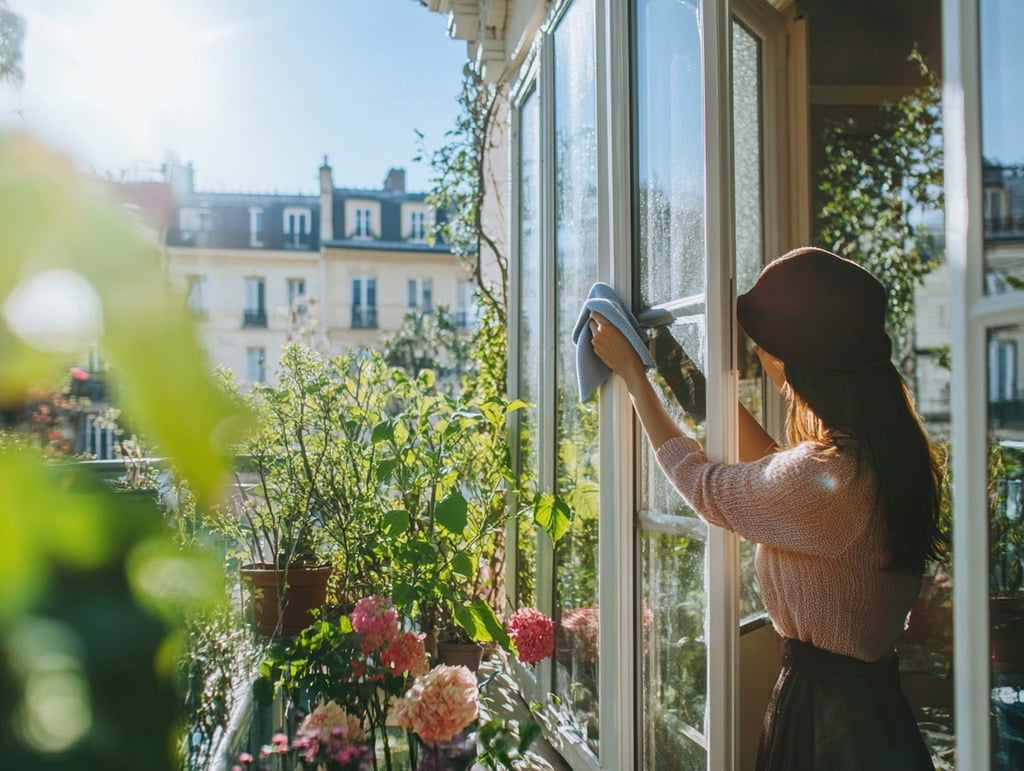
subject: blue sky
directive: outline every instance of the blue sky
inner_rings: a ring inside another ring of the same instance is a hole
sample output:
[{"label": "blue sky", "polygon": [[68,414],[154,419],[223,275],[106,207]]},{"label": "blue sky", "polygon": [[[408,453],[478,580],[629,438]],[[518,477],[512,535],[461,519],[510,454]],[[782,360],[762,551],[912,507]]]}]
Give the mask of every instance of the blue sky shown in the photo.
[{"label": "blue sky", "polygon": [[431,172],[425,163],[412,163],[419,150],[416,129],[424,133],[427,150],[441,146],[458,113],[457,100],[467,45],[446,36],[446,16],[430,12],[413,0],[38,0],[9,0],[9,6],[27,20],[23,57],[26,81],[19,91],[0,85],[0,128],[25,128],[73,157],[84,168],[101,174],[142,173],[158,168],[169,152],[195,165],[197,188],[211,190],[314,192],[317,188],[317,168],[327,154],[338,186],[378,188],[392,165],[406,168],[409,190],[426,190]]}]

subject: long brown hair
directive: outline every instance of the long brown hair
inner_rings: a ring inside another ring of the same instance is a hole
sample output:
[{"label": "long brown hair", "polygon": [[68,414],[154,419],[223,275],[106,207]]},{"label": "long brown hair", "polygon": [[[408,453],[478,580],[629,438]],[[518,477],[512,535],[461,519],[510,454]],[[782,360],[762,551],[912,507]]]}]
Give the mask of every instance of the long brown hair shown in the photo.
[{"label": "long brown hair", "polygon": [[914,407],[912,398],[902,378],[890,362],[873,367],[851,370],[822,369],[785,365],[788,396],[786,427],[787,439],[790,444],[812,441],[822,444],[827,450],[853,452],[861,469],[866,468],[875,476],[877,493],[876,506],[883,518],[889,559],[888,568],[922,575],[929,560],[937,558],[943,539],[938,523],[940,500],[941,469],[937,453],[928,438]]}]

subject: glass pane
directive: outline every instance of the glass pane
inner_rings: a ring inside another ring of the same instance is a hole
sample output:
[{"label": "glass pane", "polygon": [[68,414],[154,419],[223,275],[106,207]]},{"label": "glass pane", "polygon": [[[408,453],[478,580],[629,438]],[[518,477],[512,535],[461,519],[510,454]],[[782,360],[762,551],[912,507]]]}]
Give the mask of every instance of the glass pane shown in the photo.
[{"label": "glass pane", "polygon": [[[643,633],[641,667],[641,741],[643,769],[678,768],[705,768],[703,739],[706,692],[706,649],[703,633],[706,606],[704,556],[707,527],[672,488],[656,462],[649,443],[641,454],[640,501],[644,529],[658,529],[671,535],[642,534],[641,605],[643,612]],[[706,427],[700,409],[682,410],[673,373],[658,373],[653,380],[674,419],[685,425],[697,437],[703,439]],[[695,360],[703,362],[705,331],[703,315],[679,318],[665,332],[686,352],[693,351]],[[701,369],[697,369],[693,377],[702,381]],[[685,759],[693,765],[675,765]]]},{"label": "glass pane", "polygon": [[1024,122],[1020,107],[1024,102],[1024,80],[1019,76],[1024,70],[1024,48],[1020,44],[1020,33],[1024,26],[1024,5],[1018,0],[980,0],[980,25],[983,186],[985,288],[988,294],[1024,290]]},{"label": "glass pane", "polygon": [[[635,5],[636,55],[636,207],[641,306],[663,305],[672,310],[672,324],[653,330],[658,371],[654,381],[674,417],[700,438],[704,438],[706,337],[704,318],[705,271],[702,70],[699,3],[674,0],[637,0]],[[659,470],[647,443],[641,455],[639,493],[641,516],[640,606],[643,610],[640,683],[640,758],[642,769],[705,768],[704,731],[706,684],[704,553],[706,527],[687,507]]]},{"label": "glass pane", "polygon": [[[756,280],[763,263],[762,166],[761,63],[761,41],[741,24],[733,22],[733,112],[734,130],[735,198],[736,278],[736,291],[739,295],[750,289]],[[738,328],[739,338],[737,342],[740,401],[760,423],[764,424],[763,394],[764,386],[760,363],[751,340]],[[741,539],[741,619],[764,610],[759,591],[754,561],[756,545]]]},{"label": "glass pane", "polygon": [[989,513],[990,529],[990,561],[989,565],[991,658],[992,767],[994,771],[1024,768],[1024,525],[1022,487],[1024,483],[1024,392],[1019,367],[1019,350],[1024,344],[1024,325],[990,330],[988,338]]},{"label": "glass pane", "polygon": [[645,308],[671,299],[704,294],[704,194],[703,119],[700,34],[696,3],[677,0],[637,0],[636,90],[638,115],[636,119],[638,187],[637,193],[641,305]]},{"label": "glass pane", "polygon": [[707,762],[704,738],[698,729],[703,723],[705,702],[706,660],[703,638],[703,601],[704,529],[698,519],[695,535],[687,536],[645,533],[641,540],[641,570],[643,598],[641,686],[644,706],[640,753],[642,769],[673,771],[704,770]]},{"label": "glass pane", "polygon": [[556,435],[557,447],[555,492],[571,509],[571,526],[555,548],[555,610],[563,637],[556,653],[554,690],[565,711],[565,730],[576,733],[595,754],[598,750],[597,550],[598,520],[597,397],[580,404],[576,376],[576,356],[571,334],[581,306],[597,277],[596,72],[593,0],[580,0],[570,7],[554,34],[554,90],[556,197],[555,205],[556,291]]},{"label": "glass pane", "polygon": [[[519,225],[519,355],[517,360],[519,368],[518,397],[534,406],[519,412],[519,471],[523,496],[528,500],[535,494],[538,475],[537,420],[541,375],[541,273],[542,269],[540,237],[540,150],[538,98],[535,90],[524,101],[519,112]],[[516,607],[535,605],[536,532],[532,517],[523,515],[518,524],[515,599]]]}]

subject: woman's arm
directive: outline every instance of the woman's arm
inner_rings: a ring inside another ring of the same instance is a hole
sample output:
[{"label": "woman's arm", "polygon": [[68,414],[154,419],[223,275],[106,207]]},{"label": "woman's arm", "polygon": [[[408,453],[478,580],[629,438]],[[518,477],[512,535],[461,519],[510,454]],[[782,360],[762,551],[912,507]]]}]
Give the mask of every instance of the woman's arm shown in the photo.
[{"label": "woman's arm", "polygon": [[[632,347],[618,329],[599,314],[593,313],[590,322],[594,351],[609,368],[623,379],[631,398],[635,410],[654,449],[658,449],[671,438],[685,435],[665,408],[649,380],[641,361]],[[777,450],[778,446],[743,406],[739,405],[738,427],[740,461],[756,460]]]}]

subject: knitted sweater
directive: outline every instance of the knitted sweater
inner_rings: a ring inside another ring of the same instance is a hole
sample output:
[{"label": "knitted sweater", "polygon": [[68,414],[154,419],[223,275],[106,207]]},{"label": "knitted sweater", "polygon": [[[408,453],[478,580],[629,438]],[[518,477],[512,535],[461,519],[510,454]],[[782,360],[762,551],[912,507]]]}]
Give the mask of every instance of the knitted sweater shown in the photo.
[{"label": "knitted sweater", "polygon": [[920,590],[920,580],[905,571],[887,571],[883,523],[875,511],[875,488],[870,474],[857,472],[856,459],[842,452],[823,454],[815,444],[807,442],[749,463],[727,464],[709,462],[698,441],[682,437],[670,439],[657,450],[657,460],[673,485],[700,517],[711,524],[727,528],[758,544],[756,565],[763,602],[779,635],[797,639],[828,651],[871,662],[888,654],[902,633],[908,613]]}]

